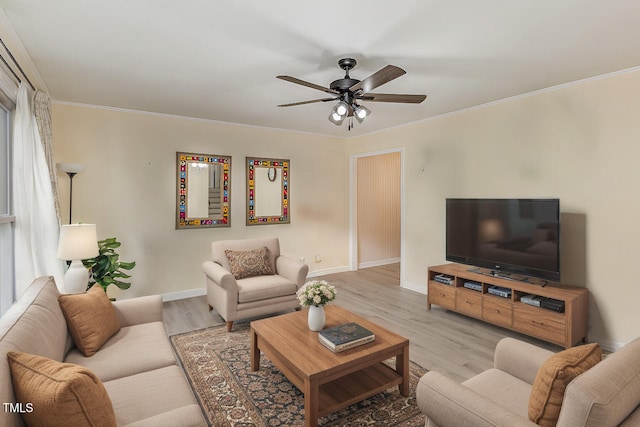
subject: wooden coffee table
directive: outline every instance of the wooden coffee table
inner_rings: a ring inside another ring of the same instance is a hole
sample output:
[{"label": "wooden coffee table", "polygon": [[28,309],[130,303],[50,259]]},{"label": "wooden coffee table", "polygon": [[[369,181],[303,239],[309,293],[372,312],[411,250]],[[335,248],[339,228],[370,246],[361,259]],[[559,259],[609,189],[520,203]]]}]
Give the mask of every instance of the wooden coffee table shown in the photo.
[{"label": "wooden coffee table", "polygon": [[[307,309],[292,313],[251,322],[251,370],[258,371],[260,364],[261,350],[271,361],[304,395],[306,426],[317,426],[318,418],[338,410],[397,385],[402,396],[409,396],[409,344],[408,340],[338,306],[330,305],[325,308],[328,327],[350,322],[356,322],[376,334],[376,341],[336,354],[319,344],[318,333],[310,331],[307,324]],[[395,356],[395,370],[381,362]]]}]

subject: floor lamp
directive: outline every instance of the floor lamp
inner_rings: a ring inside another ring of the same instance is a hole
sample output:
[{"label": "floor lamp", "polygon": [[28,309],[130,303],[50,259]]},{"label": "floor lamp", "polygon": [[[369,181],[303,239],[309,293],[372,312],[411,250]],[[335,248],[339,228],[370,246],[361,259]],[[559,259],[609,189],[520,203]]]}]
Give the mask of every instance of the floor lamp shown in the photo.
[{"label": "floor lamp", "polygon": [[57,168],[68,175],[70,180],[69,205],[69,225],[72,221],[72,207],[73,181],[73,177],[78,173],[82,171],[86,168],[86,165],[81,164],[67,163],[57,163]]}]

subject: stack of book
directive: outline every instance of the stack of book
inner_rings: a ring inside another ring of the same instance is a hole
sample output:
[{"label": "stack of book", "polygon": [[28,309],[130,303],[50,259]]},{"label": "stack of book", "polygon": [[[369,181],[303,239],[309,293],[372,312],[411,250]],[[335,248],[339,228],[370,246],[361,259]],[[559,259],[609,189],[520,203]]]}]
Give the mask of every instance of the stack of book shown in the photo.
[{"label": "stack of book", "polygon": [[336,353],[365,344],[375,340],[375,334],[356,323],[351,322],[322,330],[318,334],[320,343],[332,351]]}]

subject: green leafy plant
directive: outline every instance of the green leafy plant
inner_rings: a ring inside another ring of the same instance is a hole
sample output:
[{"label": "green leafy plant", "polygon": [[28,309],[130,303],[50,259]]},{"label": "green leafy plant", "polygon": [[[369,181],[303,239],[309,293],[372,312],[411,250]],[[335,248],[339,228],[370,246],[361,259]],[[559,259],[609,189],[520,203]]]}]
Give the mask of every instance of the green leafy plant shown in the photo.
[{"label": "green leafy plant", "polygon": [[131,262],[125,262],[119,261],[119,254],[114,251],[122,245],[115,237],[98,241],[99,255],[93,258],[82,260],[84,266],[89,269],[90,275],[88,289],[97,283],[106,291],[108,286],[112,284],[123,290],[129,288],[132,284],[121,280],[132,277],[122,270],[128,271],[134,268],[136,264],[135,261]]}]

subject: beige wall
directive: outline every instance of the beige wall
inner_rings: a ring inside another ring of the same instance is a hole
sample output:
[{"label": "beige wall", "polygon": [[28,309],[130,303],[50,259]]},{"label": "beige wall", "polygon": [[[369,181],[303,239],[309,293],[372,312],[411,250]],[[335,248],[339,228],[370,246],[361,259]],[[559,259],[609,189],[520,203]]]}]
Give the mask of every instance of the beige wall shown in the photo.
[{"label": "beige wall", "polygon": [[[195,289],[204,290],[204,278],[200,265],[209,255],[209,245],[213,240],[276,235],[280,238],[282,254],[306,258],[312,272],[348,266],[348,157],[345,150],[345,140],[290,132],[238,126],[209,121],[53,103],[53,125],[55,156],[57,161],[87,164],[87,169],[74,177],[73,222],[97,223],[98,238],[116,236],[122,242],[121,255],[124,261],[136,260],[137,265],[133,272],[133,286],[118,297],[126,297],[158,293],[183,295]],[[226,155],[232,156],[231,209],[231,228],[219,228],[175,230],[176,151]],[[291,159],[290,182],[291,224],[245,226],[245,156]],[[62,212],[68,212],[69,179],[59,173]],[[321,263],[314,263],[315,255],[320,255]]]},{"label": "beige wall", "polygon": [[561,255],[564,283],[588,288],[590,292],[590,338],[610,347],[625,343],[640,335],[637,306],[640,301],[640,276],[637,271],[640,235],[640,70],[580,83],[457,113],[350,140],[349,155],[400,146],[405,149],[404,178],[405,209],[404,226],[405,261],[403,286],[424,289],[427,266],[444,262],[444,200],[448,197],[558,197],[561,202],[563,237]]}]

